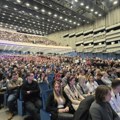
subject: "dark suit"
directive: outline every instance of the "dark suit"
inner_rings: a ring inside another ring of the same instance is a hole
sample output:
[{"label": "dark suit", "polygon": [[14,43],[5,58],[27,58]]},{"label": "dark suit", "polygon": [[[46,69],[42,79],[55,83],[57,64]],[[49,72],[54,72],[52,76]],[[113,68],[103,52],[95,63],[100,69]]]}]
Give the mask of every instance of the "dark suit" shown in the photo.
[{"label": "dark suit", "polygon": [[98,103],[95,102],[97,101],[94,101],[91,106],[90,108],[90,112],[91,120],[120,120],[120,119],[117,114],[116,112],[115,114],[115,112],[112,108],[109,103],[105,102],[102,102],[98,104]]},{"label": "dark suit", "polygon": [[94,96],[90,95],[92,96],[88,96],[82,101],[81,102],[77,110],[74,115],[74,120],[88,120],[89,114],[89,109],[91,105],[94,100]]}]

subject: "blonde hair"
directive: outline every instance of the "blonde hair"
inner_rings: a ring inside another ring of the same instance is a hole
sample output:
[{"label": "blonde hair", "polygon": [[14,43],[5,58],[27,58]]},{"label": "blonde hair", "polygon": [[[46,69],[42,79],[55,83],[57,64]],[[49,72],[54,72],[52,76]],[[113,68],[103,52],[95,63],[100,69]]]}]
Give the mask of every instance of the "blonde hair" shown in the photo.
[{"label": "blonde hair", "polygon": [[[54,100],[58,102],[59,104],[59,97],[61,97],[65,103],[65,99],[63,95],[61,83],[59,81],[55,81],[53,85],[53,88]],[[60,96],[57,95],[54,88],[56,84],[59,84],[60,88]]]}]

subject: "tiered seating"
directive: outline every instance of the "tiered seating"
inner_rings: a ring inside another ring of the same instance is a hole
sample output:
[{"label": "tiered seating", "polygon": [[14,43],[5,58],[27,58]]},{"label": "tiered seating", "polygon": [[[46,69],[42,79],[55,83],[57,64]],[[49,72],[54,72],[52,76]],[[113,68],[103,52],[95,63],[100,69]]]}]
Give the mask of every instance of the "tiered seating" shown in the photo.
[{"label": "tiered seating", "polygon": [[52,45],[59,45],[57,43],[53,41],[48,39],[48,38],[42,36],[32,35],[24,34],[15,32],[7,31],[0,30],[0,40],[6,40],[18,42],[24,42],[36,44]]}]

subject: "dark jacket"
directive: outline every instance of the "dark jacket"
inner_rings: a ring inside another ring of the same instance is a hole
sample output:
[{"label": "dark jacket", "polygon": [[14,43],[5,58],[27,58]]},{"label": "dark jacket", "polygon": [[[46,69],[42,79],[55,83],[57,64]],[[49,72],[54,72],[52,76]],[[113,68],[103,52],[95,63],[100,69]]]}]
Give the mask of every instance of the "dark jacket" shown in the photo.
[{"label": "dark jacket", "polygon": [[[57,107],[58,105],[57,101],[55,101],[53,92],[51,95],[50,93],[50,96],[48,98],[46,107],[46,111],[51,113],[52,117],[51,115],[52,119],[53,120],[57,120],[58,114],[57,115],[58,111],[57,113],[58,109]],[[64,92],[63,91],[63,95],[66,101],[65,100],[64,109],[67,105],[69,107],[70,111],[70,113],[74,113],[74,110],[71,104],[71,103]]]},{"label": "dark jacket", "polygon": [[94,101],[91,106],[90,108],[90,112],[91,120],[120,120],[120,119],[113,109],[112,108],[108,102],[102,102],[98,104],[98,103],[95,102],[97,101]]},{"label": "dark jacket", "polygon": [[[40,91],[38,83],[36,81],[32,81],[32,82],[30,85],[27,81],[25,82],[24,82],[21,88],[22,93],[23,97],[23,100],[26,101],[34,101],[40,97]],[[27,91],[30,91],[30,94],[27,94]]]},{"label": "dark jacket", "polygon": [[88,96],[82,101],[81,102],[77,110],[74,115],[74,119],[72,120],[88,120],[89,116],[89,109],[91,105],[94,100],[94,96],[90,95],[92,96]]}]

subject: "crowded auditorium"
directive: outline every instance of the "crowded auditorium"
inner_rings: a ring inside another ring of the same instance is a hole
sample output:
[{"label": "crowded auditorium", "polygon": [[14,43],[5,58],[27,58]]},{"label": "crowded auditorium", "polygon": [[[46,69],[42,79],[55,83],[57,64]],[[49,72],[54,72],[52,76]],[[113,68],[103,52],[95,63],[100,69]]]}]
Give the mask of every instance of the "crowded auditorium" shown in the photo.
[{"label": "crowded auditorium", "polygon": [[120,120],[120,0],[0,0],[0,120]]}]

